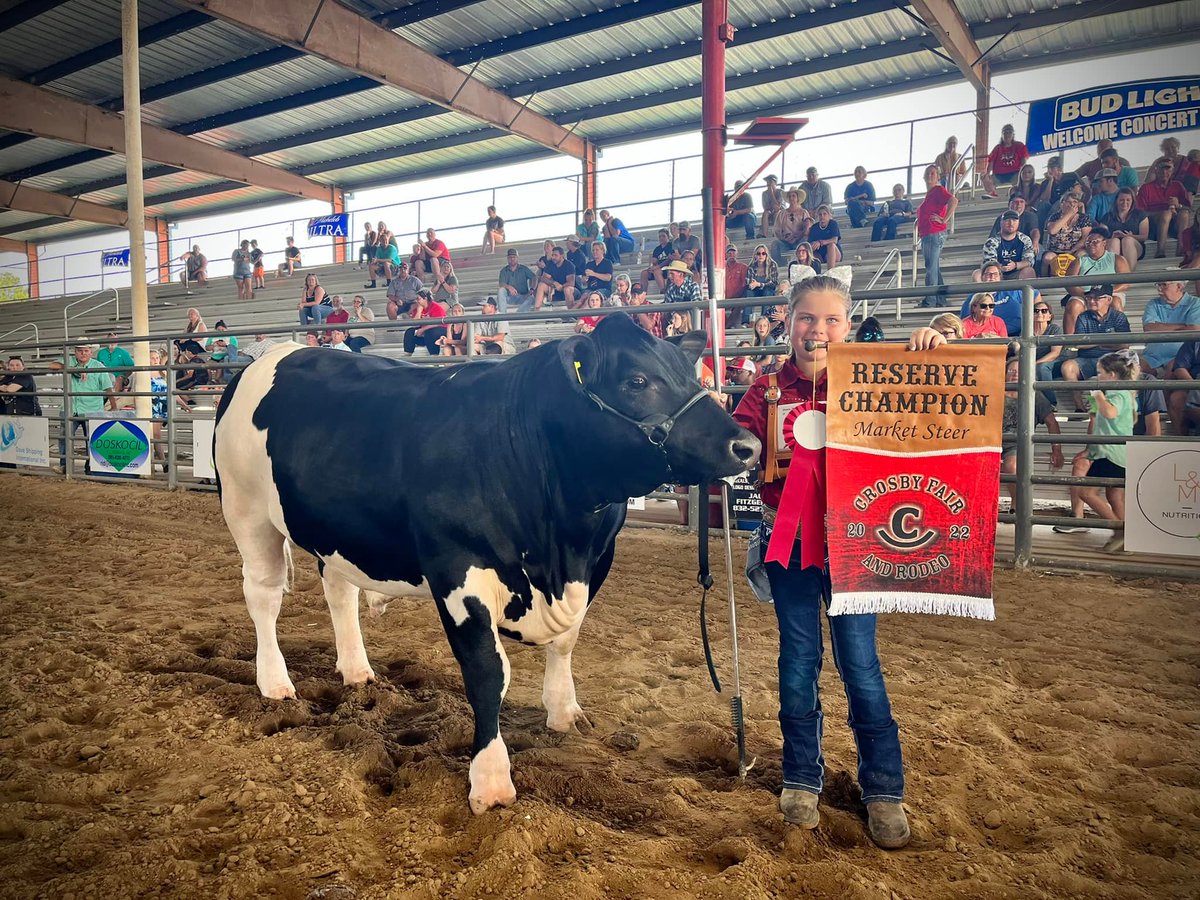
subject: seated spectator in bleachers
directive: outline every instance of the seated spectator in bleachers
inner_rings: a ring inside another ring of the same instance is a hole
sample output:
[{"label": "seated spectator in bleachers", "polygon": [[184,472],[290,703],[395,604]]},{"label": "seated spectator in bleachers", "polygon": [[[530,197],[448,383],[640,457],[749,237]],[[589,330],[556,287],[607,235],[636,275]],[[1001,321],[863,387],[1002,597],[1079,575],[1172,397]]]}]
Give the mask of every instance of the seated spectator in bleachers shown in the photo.
[{"label": "seated spectator in bleachers", "polygon": [[353,352],[351,347],[346,343],[348,336],[348,331],[344,326],[340,328],[334,328],[329,330],[329,342],[328,346],[330,349],[347,352]]},{"label": "seated spectator in bleachers", "polygon": [[831,189],[827,182],[820,178],[816,166],[809,166],[806,171],[806,180],[801,184],[806,195],[800,203],[813,217],[821,205],[832,206],[833,201]]},{"label": "seated spectator in bleachers", "polygon": [[309,273],[305,278],[301,299],[297,305],[299,312],[299,320],[302,327],[311,322],[315,324],[322,324],[332,308],[326,291],[319,283],[318,276],[314,273]]},{"label": "seated spectator in bleachers", "polygon": [[703,286],[705,275],[700,265],[699,258],[696,252],[691,250],[686,250],[682,255],[681,261],[686,265],[697,283]]},{"label": "seated spectator in bleachers", "polygon": [[361,268],[365,262],[369,269],[376,254],[376,232],[373,225],[369,220],[364,223],[364,233],[363,242],[360,246],[358,257],[358,267]]},{"label": "seated spectator in bleachers", "polygon": [[480,253],[487,255],[494,254],[498,245],[503,244],[505,240],[504,219],[498,215],[495,206],[488,206],[487,211],[487,218],[485,224],[485,232]]},{"label": "seated spectator in bleachers", "polygon": [[[1008,359],[1006,365],[1002,433],[1001,474],[1017,474],[1017,442],[1016,433],[1018,425],[1018,389],[1008,389],[1008,384],[1017,385],[1020,381],[1020,361],[1015,356]],[[1040,391],[1034,393],[1035,424],[1043,424],[1049,434],[1062,434],[1052,403]],[[1053,443],[1049,454],[1051,469],[1056,471],[1062,468],[1064,461],[1061,443]],[[1016,483],[1008,483],[1006,487],[1012,502],[1016,504]]]},{"label": "seated spectator in bleachers", "polygon": [[897,184],[893,186],[893,198],[881,206],[878,215],[872,225],[871,243],[896,240],[897,227],[915,221],[916,213],[911,201],[906,198],[904,185]]},{"label": "seated spectator in bleachers", "polygon": [[1046,175],[1041,184],[1033,204],[1044,232],[1047,221],[1059,209],[1058,205],[1062,197],[1073,189],[1074,185],[1079,185],[1082,192],[1082,183],[1074,173],[1064,174],[1062,156],[1053,156],[1047,162]]},{"label": "seated spectator in bleachers", "polygon": [[788,344],[790,339],[788,328],[788,303],[784,301],[776,304],[769,313],[767,317],[771,323],[770,335],[774,340],[774,344]]},{"label": "seated spectator in bleachers", "polygon": [[110,332],[107,336],[107,344],[96,353],[96,360],[100,365],[113,370],[108,373],[113,381],[113,391],[118,393],[130,390],[132,372],[130,371],[134,365],[134,361],[131,355],[119,345],[116,334]]},{"label": "seated spectator in bleachers", "polygon": [[755,319],[752,325],[753,333],[753,346],[773,346],[777,344],[777,340],[772,334],[772,322],[768,316],[763,315]]},{"label": "seated spectator in bleachers", "polygon": [[784,196],[778,185],[778,179],[775,175],[771,174],[765,177],[766,187],[762,194],[762,204],[763,210],[759,225],[759,236],[765,238],[773,235],[776,218],[784,203]]},{"label": "seated spectator in bleachers", "polygon": [[381,221],[377,235],[377,245],[375,249],[375,255],[369,266],[369,273],[370,281],[364,284],[363,287],[372,289],[376,287],[378,278],[383,278],[386,285],[396,278],[398,273],[403,269],[405,275],[412,271],[412,263],[405,264],[401,262],[398,249],[393,235],[387,230],[385,225]]},{"label": "seated spectator in bleachers", "polygon": [[[1168,237],[1177,237],[1191,225],[1190,211],[1191,196],[1181,182],[1173,180],[1174,163],[1163,159],[1156,165],[1154,178],[1145,182],[1138,193],[1137,206],[1147,214],[1150,220],[1149,237],[1157,242],[1155,258],[1165,258],[1165,245]],[[1177,255],[1181,255],[1177,242]]]},{"label": "seated spectator in bleachers", "polygon": [[180,256],[180,260],[185,264],[180,273],[180,281],[186,288],[193,282],[200,286],[208,287],[207,274],[207,259],[201,251],[198,244]]},{"label": "seated spectator in bleachers", "polygon": [[325,324],[344,324],[349,322],[350,318],[350,312],[344,306],[344,301],[341,295],[333,295],[330,300],[331,309],[325,318]]},{"label": "seated spectator in bleachers", "polygon": [[[661,313],[651,311],[647,309],[629,309],[630,314],[639,327],[656,337],[664,337],[663,317]],[[652,307],[644,286],[638,282],[631,286],[631,296],[630,307]]]},{"label": "seated spectator in bleachers", "polygon": [[[1023,292],[1020,288],[1004,289],[998,262],[988,262],[981,268],[980,281],[986,286],[985,290],[993,296],[995,304],[994,315],[1003,321],[1010,337],[1021,334]],[[970,306],[972,298],[968,297],[962,304],[960,315],[965,320],[971,313]],[[1034,292],[1035,302],[1040,301],[1042,295],[1035,287]]]},{"label": "seated spectator in bleachers", "polygon": [[1009,211],[1017,213],[1018,217],[1017,231],[1029,238],[1036,256],[1040,249],[1041,233],[1036,213],[1028,208],[1024,197],[1017,195],[1009,198],[1009,209],[997,216],[988,237],[995,237],[1000,234],[1002,219]]},{"label": "seated spectator in bleachers", "polygon": [[239,299],[253,299],[253,273],[254,269],[249,240],[243,240],[237,248],[231,253],[231,260],[233,264],[233,271],[232,276],[237,286]]},{"label": "seated spectator in bleachers", "polygon": [[210,352],[213,349],[217,335],[221,334],[226,344],[236,355],[240,354],[238,337],[228,334],[228,325],[224,319],[220,319],[215,323],[213,332],[209,332],[210,336],[205,342],[204,347],[206,352]]},{"label": "seated spectator in bleachers", "polygon": [[397,271],[388,284],[386,296],[387,300],[386,313],[388,319],[394,320],[409,309],[416,298],[418,293],[424,286],[421,278],[410,273],[408,263],[398,263]]},{"label": "seated spectator in bleachers", "polygon": [[446,305],[457,299],[458,291],[458,279],[454,271],[452,263],[449,259],[442,258],[439,262],[431,291],[434,300]]},{"label": "seated spectator in bleachers", "polygon": [[[198,341],[192,339],[176,341],[176,349],[175,364],[180,365],[194,364],[194,367],[176,370],[176,389],[181,392],[189,392],[206,388],[210,383],[210,374],[208,368],[203,365],[206,361],[203,352],[203,348]],[[182,398],[184,403],[190,407],[195,405],[196,398],[186,393]]]},{"label": "seated spectator in bleachers", "polygon": [[[373,323],[375,316],[366,299],[361,295],[355,295],[348,320],[350,326]],[[359,352],[374,342],[374,330],[367,328],[355,328],[351,327],[346,342],[352,351]]]},{"label": "seated spectator in bleachers", "polygon": [[222,365],[210,365],[209,370],[209,385],[220,385],[228,383],[229,379],[238,371],[238,363],[248,363],[250,358],[241,356],[236,346],[231,344],[232,338],[225,336],[212,338],[207,344],[208,356],[210,363]]},{"label": "seated spectator in bleachers", "polygon": [[[1075,173],[1082,182],[1090,186],[1097,179],[1099,172],[1106,168],[1116,169],[1130,166],[1129,162],[1119,157],[1111,140],[1103,139],[1096,146],[1096,156],[1076,169]],[[1119,164],[1114,166],[1107,163],[1106,157],[1115,157]]]},{"label": "seated spectator in bleachers", "polygon": [[689,222],[682,220],[679,224],[679,236],[672,241],[673,250],[672,260],[682,260],[685,252],[692,251],[699,260],[701,253],[701,243],[699,237],[693,234]]},{"label": "seated spectator in bleachers", "polygon": [[258,246],[257,240],[251,239],[250,243],[251,247],[250,251],[252,264],[252,290],[257,289],[265,289],[265,276],[264,253]]},{"label": "seated spectator in bleachers", "polygon": [[532,270],[520,262],[518,250],[511,247],[507,252],[507,265],[500,270],[497,298],[499,311],[506,314],[511,304],[519,313],[532,309],[537,278]]},{"label": "seated spectator in bleachers", "polygon": [[311,331],[305,332],[305,347],[321,348],[320,336],[317,332]]},{"label": "seated spectator in bleachers", "polygon": [[1110,169],[1101,169],[1097,175],[1095,186],[1087,206],[1087,212],[1090,218],[1098,224],[1102,226],[1102,220],[1111,212],[1114,207],[1118,189],[1117,178],[1118,174],[1116,170]]},{"label": "seated spectator in bleachers", "polygon": [[[763,243],[755,246],[753,261],[748,264],[746,279],[746,296],[750,297],[771,298],[775,296],[779,283],[779,273],[777,264],[770,258],[767,248]],[[748,325],[752,318],[758,315],[760,309],[765,311],[766,307],[744,307],[742,311],[742,325]]]},{"label": "seated spectator in bleachers", "polygon": [[555,244],[553,240],[545,240],[543,244],[543,254],[537,261],[535,265],[536,267],[534,271],[535,277],[539,277],[544,272],[546,264],[550,261]]},{"label": "seated spectator in bleachers", "polygon": [[1134,271],[1137,263],[1145,254],[1145,244],[1149,237],[1149,218],[1144,211],[1137,209],[1135,193],[1131,188],[1121,187],[1114,198],[1114,207],[1101,222],[1109,237],[1107,248],[1114,253],[1120,254],[1129,265],[1129,271]]},{"label": "seated spectator in bleachers", "polygon": [[[446,326],[439,324],[422,324],[405,330],[403,341],[404,350],[410,356],[414,354],[417,346],[424,346],[430,356],[440,355],[438,339],[446,335]],[[418,321],[444,318],[447,314],[446,308],[441,304],[433,300],[432,293],[427,289],[423,289],[418,292],[417,298],[410,308],[408,318]]]},{"label": "seated spectator in bleachers", "polygon": [[860,325],[855,334],[854,341],[858,343],[869,342],[875,343],[886,341],[886,335],[880,322],[873,316],[867,316]]},{"label": "seated spectator in bleachers", "polygon": [[[749,267],[738,260],[738,249],[736,244],[731,243],[726,247],[725,264],[725,299],[739,299],[746,296]],[[743,308],[742,314],[735,316],[727,316],[728,323],[735,320],[744,322],[747,308]]]},{"label": "seated spectator in bleachers", "polygon": [[265,334],[256,334],[253,340],[241,348],[241,353],[252,360],[258,359],[274,345],[275,341]]},{"label": "seated spectator in bleachers", "polygon": [[663,269],[669,282],[665,291],[664,302],[669,303],[702,301],[703,297],[700,286],[692,277],[692,271],[684,260],[674,260]]},{"label": "seated spectator in bleachers", "polygon": [[1103,233],[1093,232],[1086,237],[1083,251],[1071,264],[1067,272],[1068,277],[1085,276],[1095,276],[1099,279],[1096,284],[1068,287],[1068,296],[1064,302],[1064,329],[1068,334],[1073,333],[1072,324],[1085,307],[1083,299],[1087,292],[1103,286],[1105,293],[1112,295],[1114,307],[1120,311],[1124,310],[1128,283],[1119,283],[1118,275],[1129,273],[1128,264],[1123,257],[1107,250],[1107,239]]},{"label": "seated spectator in bleachers", "polygon": [[809,230],[808,241],[813,246],[813,255],[820,260],[828,268],[832,268],[838,265],[842,259],[840,244],[841,237],[839,225],[833,218],[831,208],[824,204],[817,211],[817,222],[813,224]]},{"label": "seated spectator in bleachers", "polygon": [[1064,196],[1061,212],[1047,221],[1043,236],[1042,274],[1044,278],[1065,274],[1073,258],[1077,258],[1083,248],[1085,240],[1092,230],[1092,223],[1083,210],[1082,201],[1071,196]]},{"label": "seated spectator in bleachers", "polygon": [[552,249],[550,258],[545,265],[535,291],[534,310],[540,310],[545,302],[564,302],[568,310],[576,308],[576,268],[566,259],[564,249],[555,245]]},{"label": "seated spectator in bleachers", "polygon": [[435,276],[440,269],[440,260],[451,261],[451,255],[445,243],[438,238],[433,228],[427,228],[426,233],[426,239],[414,248],[414,255],[418,257],[422,272],[414,268],[414,273],[422,275],[427,274]]},{"label": "seated spectator in bleachers", "polygon": [[577,281],[582,282],[584,277],[583,272],[588,265],[590,258],[590,243],[589,250],[585,250],[577,236],[571,235],[566,238],[566,260],[574,267],[578,277]]},{"label": "seated spectator in bleachers", "polygon": [[1005,125],[1002,129],[1000,142],[993,148],[986,161],[985,168],[981,179],[985,192],[983,196],[987,199],[997,199],[996,187],[997,183],[1010,185],[1015,181],[1022,166],[1030,156],[1027,147],[1021,142],[1015,140],[1013,125]]},{"label": "seated spectator in bleachers", "polygon": [[594,241],[600,239],[600,230],[594,210],[589,208],[584,210],[582,215],[583,221],[577,225],[574,234],[580,245],[585,243],[589,244]]},{"label": "seated spectator in bleachers", "polygon": [[[448,323],[445,335],[437,339],[437,344],[441,347],[440,356],[467,356],[467,322]],[[449,316],[463,316],[467,313],[462,303],[457,301],[449,306]]]},{"label": "seated spectator in bleachers", "polygon": [[1180,181],[1192,196],[1200,192],[1200,149],[1192,149],[1177,163],[1176,180]]},{"label": "seated spectator in bleachers", "polygon": [[1042,188],[1036,177],[1036,170],[1032,164],[1027,163],[1021,167],[1016,181],[1010,189],[1009,194],[1009,200],[1018,197],[1024,198],[1027,209],[1036,212],[1036,204]]},{"label": "seated spectator in bleachers", "polygon": [[1181,143],[1179,139],[1173,136],[1168,136],[1161,141],[1160,146],[1161,155],[1148,167],[1143,182],[1149,183],[1155,180],[1157,170],[1164,163],[1169,163],[1173,170],[1172,178],[1177,180],[1181,166],[1185,159],[1181,152]]},{"label": "seated spectator in bleachers", "polygon": [[999,234],[988,238],[982,248],[983,264],[994,263],[999,265],[1003,280],[1027,279],[1035,277],[1035,252],[1031,239],[1019,231],[1020,215],[1012,209],[1001,215],[1001,225]]},{"label": "seated spectator in bleachers", "polygon": [[277,269],[276,277],[290,277],[295,273],[295,269],[302,265],[302,257],[300,249],[295,246],[294,238],[290,236],[286,238],[286,243],[283,260],[279,265]]},{"label": "seated spectator in bleachers", "polygon": [[871,213],[875,212],[876,192],[871,182],[867,180],[867,170],[862,166],[855,167],[853,180],[845,187],[844,196],[847,213],[853,228],[859,228],[864,227]]},{"label": "seated spectator in bleachers", "polygon": [[207,332],[207,326],[197,308],[189,308],[186,314],[187,318],[185,328],[185,332],[189,334]]},{"label": "seated spectator in bleachers", "polygon": [[[1063,330],[1054,320],[1054,312],[1047,301],[1038,296],[1034,301],[1033,312],[1033,335],[1038,336],[1063,336]],[[1060,358],[1063,348],[1061,343],[1038,346],[1036,361],[1036,378],[1040,381],[1049,381],[1055,379],[1054,364]],[[1042,392],[1053,406],[1057,404],[1057,398],[1054,391],[1049,390]],[[1018,335],[1020,331],[1019,326],[1016,330],[1010,329],[1010,335]]]},{"label": "seated spectator in bleachers", "polygon": [[945,188],[953,192],[958,181],[966,175],[966,161],[958,151],[958,140],[956,136],[950,136],[946,141],[944,151],[935,158],[933,165],[938,169],[939,183]]},{"label": "seated spectator in bleachers", "polygon": [[748,357],[732,357],[727,360],[725,370],[725,377],[726,383],[741,386],[750,386],[757,377],[757,364]]},{"label": "seated spectator in bleachers", "polygon": [[[1183,255],[1180,265],[1180,269],[1187,270],[1192,270],[1200,269],[1200,216],[1194,216],[1192,225],[1182,233],[1179,239],[1180,243],[1180,249]],[[1191,274],[1194,281],[1194,289],[1200,294],[1200,280],[1194,271]]]},{"label": "seated spectator in bleachers", "polygon": [[965,339],[1000,337],[1008,337],[1008,331],[1004,321],[994,315],[995,307],[995,298],[991,293],[982,292],[972,296],[969,302],[969,315],[963,318],[962,322]]},{"label": "seated spectator in bleachers", "polygon": [[575,333],[586,334],[592,332],[604,316],[602,311],[605,298],[599,291],[592,290],[583,292],[583,307],[594,312],[576,319]]},{"label": "seated spectator in bleachers", "polygon": [[600,217],[603,223],[602,230],[602,241],[605,247],[607,259],[615,265],[621,264],[621,253],[632,253],[636,246],[636,242],[622,221],[607,210],[601,210]]},{"label": "seated spectator in bleachers", "polygon": [[[1143,313],[1143,332],[1150,333],[1200,330],[1200,299],[1186,291],[1186,284],[1181,280],[1163,280],[1156,284],[1158,296],[1147,303]],[[1141,355],[1141,369],[1159,378],[1169,378],[1174,368],[1173,361],[1182,348],[1182,342],[1165,343],[1147,343]]]},{"label": "seated spectator in bleachers", "polygon": [[675,311],[665,315],[669,315],[665,329],[664,337],[668,338],[686,334],[691,330],[691,321],[690,314],[685,311]]},{"label": "seated spectator in bleachers", "polygon": [[793,259],[788,263],[787,280],[790,284],[796,284],[808,277],[821,274],[823,268],[821,261],[814,256],[812,246],[808,241],[803,241],[794,248]]},{"label": "seated spectator in bleachers", "polygon": [[1140,185],[1140,177],[1136,169],[1120,156],[1115,149],[1110,148],[1102,154],[1102,168],[1108,168],[1117,171],[1117,188],[1128,188],[1136,192]]},{"label": "seated spectator in bleachers", "polygon": [[[1144,388],[1136,392],[1137,401],[1134,431],[1134,436],[1155,437],[1163,435],[1161,417],[1168,412],[1164,391],[1154,388]],[[1144,373],[1136,374],[1136,380],[1153,380],[1156,376]],[[1130,351],[1133,356],[1138,356]]]},{"label": "seated spectator in bleachers", "polygon": [[632,287],[632,283],[628,274],[621,273],[614,276],[613,282],[613,289],[607,300],[606,305],[617,307],[623,307],[630,304],[632,297],[631,291]]},{"label": "seated spectator in bleachers", "polygon": [[[510,324],[502,319],[476,322],[474,340],[477,352],[483,355],[513,355],[517,352],[510,336]],[[483,316],[493,316],[497,314],[497,301],[495,297],[489,296],[480,302]]]},{"label": "seated spectator in bleachers", "polygon": [[[1124,314],[1113,307],[1111,295],[1100,291],[1094,291],[1085,295],[1086,308],[1074,322],[1074,332],[1064,329],[1065,334],[1097,334],[1130,333],[1131,329],[1128,320]],[[1075,358],[1063,360],[1055,364],[1054,377],[1074,382],[1086,380],[1096,376],[1098,359],[1115,350],[1128,348],[1128,344],[1118,345],[1084,345],[1079,347]],[[1075,409],[1080,412],[1086,411],[1082,395],[1076,391],[1075,398]]]},{"label": "seated spectator in bleachers", "polygon": [[606,299],[611,292],[614,271],[612,261],[606,257],[606,244],[598,240],[591,244],[591,259],[587,261],[581,271],[584,282],[583,290],[598,292]]},{"label": "seated spectator in bleachers", "polygon": [[661,229],[658,233],[658,244],[652,251],[650,264],[641,274],[641,280],[647,287],[652,279],[657,284],[660,292],[665,292],[665,279],[661,268],[671,261],[674,250],[669,230]]},{"label": "seated spectator in bleachers", "polygon": [[942,313],[932,318],[929,324],[930,328],[938,332],[948,341],[962,340],[966,337],[963,320],[960,316],[952,313]]},{"label": "seated spectator in bleachers", "polygon": [[804,205],[807,199],[807,192],[802,189],[793,189],[786,193],[786,205],[777,217],[774,240],[771,250],[772,257],[779,264],[785,263],[798,245],[807,239],[813,220]]},{"label": "seated spectator in bleachers", "polygon": [[[747,241],[753,240],[757,232],[757,219],[755,215],[752,196],[747,189],[733,203],[726,216],[726,228],[730,231],[742,227]],[[745,183],[741,180],[736,180],[735,185],[735,192],[740,191]]]},{"label": "seated spectator in bleachers", "polygon": [[[1174,432],[1178,436],[1186,436],[1194,425],[1200,431],[1200,388],[1184,388],[1179,390],[1167,392],[1166,398]],[[1200,341],[1184,342],[1172,363],[1171,380],[1200,380]]]}]

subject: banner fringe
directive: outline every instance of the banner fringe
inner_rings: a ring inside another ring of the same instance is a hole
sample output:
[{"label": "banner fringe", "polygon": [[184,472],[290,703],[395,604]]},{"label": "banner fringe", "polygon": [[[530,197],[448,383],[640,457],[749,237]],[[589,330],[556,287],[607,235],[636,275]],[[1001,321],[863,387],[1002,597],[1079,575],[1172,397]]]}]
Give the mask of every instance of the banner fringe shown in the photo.
[{"label": "banner fringe", "polygon": [[902,613],[945,615],[993,621],[995,616],[993,599],[989,597],[976,597],[963,595],[908,592],[881,593],[877,592],[834,592],[828,612],[829,616],[861,614]]}]

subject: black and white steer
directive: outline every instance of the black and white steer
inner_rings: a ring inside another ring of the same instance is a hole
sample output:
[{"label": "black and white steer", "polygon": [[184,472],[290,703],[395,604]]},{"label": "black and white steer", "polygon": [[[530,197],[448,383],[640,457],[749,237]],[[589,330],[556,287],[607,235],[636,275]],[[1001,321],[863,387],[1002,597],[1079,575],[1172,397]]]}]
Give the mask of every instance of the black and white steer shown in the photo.
[{"label": "black and white steer", "polygon": [[224,516],[243,558],[243,589],[257,635],[257,685],[267,698],[296,696],[276,638],[276,623],[289,575],[288,541],[316,556],[334,628],[338,669],[347,685],[373,680],[358,621],[359,589],[392,597],[426,587],[433,596],[460,668],[475,721],[469,800],[475,814],[515,800],[508,753],[499,731],[499,711],[511,674],[500,636],[547,647],[543,700],[549,728],[567,732],[583,719],[571,674],[571,656],[587,607],[609,572],[628,497],[643,495],[664,482],[693,483],[742,472],[756,461],[760,444],[697,386],[694,364],[705,346],[703,332],[692,333],[673,345],[650,336],[623,314],[612,314],[590,334],[550,343],[499,363],[428,368],[376,356],[340,353],[287,343],[270,350],[231,381],[218,408],[214,452]]}]

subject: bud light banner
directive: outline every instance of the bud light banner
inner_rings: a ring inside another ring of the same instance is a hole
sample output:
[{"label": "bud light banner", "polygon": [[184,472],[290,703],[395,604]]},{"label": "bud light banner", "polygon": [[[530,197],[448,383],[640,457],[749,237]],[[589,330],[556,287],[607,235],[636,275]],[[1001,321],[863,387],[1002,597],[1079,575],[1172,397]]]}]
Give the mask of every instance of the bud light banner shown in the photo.
[{"label": "bud light banner", "polygon": [[827,526],[832,600],[829,615],[892,612],[932,613],[993,620],[992,583],[1004,400],[1004,346],[944,346],[928,352],[909,352],[903,344],[854,344],[829,348],[826,453],[828,496]]},{"label": "bud light banner", "polygon": [[1115,140],[1197,128],[1200,115],[1200,75],[1191,77],[1143,81],[1097,87],[1059,97],[1035,101],[1030,104],[1026,144],[1031,154],[1060,151],[1080,147],[1093,146],[1103,139]]},{"label": "bud light banner", "polygon": [[344,238],[348,236],[349,218],[349,213],[341,213],[327,215],[310,219],[308,225],[308,233],[310,237],[337,237]]},{"label": "bud light banner", "polygon": [[107,268],[119,267],[122,268],[128,268],[130,264],[130,249],[126,248],[121,250],[102,251],[102,267]]}]

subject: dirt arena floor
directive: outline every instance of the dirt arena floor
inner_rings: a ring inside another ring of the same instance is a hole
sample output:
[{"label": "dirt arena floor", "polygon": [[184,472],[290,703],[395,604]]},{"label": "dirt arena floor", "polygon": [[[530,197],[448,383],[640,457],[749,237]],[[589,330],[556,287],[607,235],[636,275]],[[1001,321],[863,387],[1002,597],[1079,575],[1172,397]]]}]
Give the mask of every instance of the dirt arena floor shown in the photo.
[{"label": "dirt arena floor", "polygon": [[[937,898],[1200,897],[1200,594],[1195,585],[998,573],[996,623],[894,615],[880,623],[881,651],[905,748],[914,839],[907,850],[887,854],[868,843],[853,781],[855,760],[843,696],[828,658],[824,679],[828,780],[820,828],[810,833],[785,825],[774,801],[780,785],[773,614],[738,586],[749,746],[758,763],[740,784],[727,704],[708,684],[697,627],[694,547],[690,538],[658,530],[625,530],[611,578],[589,616],[574,661],[580,700],[595,726],[587,735],[549,733],[539,704],[543,653],[510,644],[513,678],[502,720],[520,797],[514,808],[474,818],[465,804],[472,720],[432,603],[402,601],[364,629],[379,683],[349,690],[334,673],[332,633],[313,565],[298,557],[298,590],[286,599],[278,631],[301,700],[265,702],[254,687],[254,633],[240,594],[239,561],[214,497],[4,475],[0,484],[0,896],[7,898],[481,898]],[[724,602],[709,608],[720,672],[729,676],[729,640]]]}]

